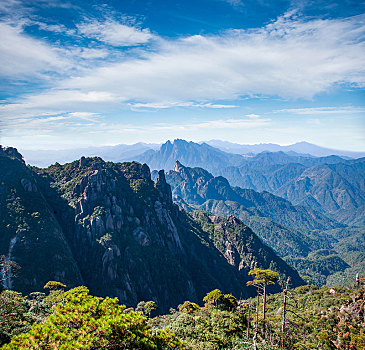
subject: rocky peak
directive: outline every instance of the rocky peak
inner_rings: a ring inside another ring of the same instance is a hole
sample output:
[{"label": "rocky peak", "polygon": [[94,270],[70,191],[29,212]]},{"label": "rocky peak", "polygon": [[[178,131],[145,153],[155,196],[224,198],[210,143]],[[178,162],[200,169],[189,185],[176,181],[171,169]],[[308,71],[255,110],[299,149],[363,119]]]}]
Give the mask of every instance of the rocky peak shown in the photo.
[{"label": "rocky peak", "polygon": [[172,169],[176,172],[180,172],[184,170],[184,167],[177,159],[174,165],[174,169]]},{"label": "rocky peak", "polygon": [[19,153],[17,149],[13,147],[5,147],[1,145],[0,146],[0,156],[5,157],[16,158],[25,163],[23,159],[23,156]]},{"label": "rocky peak", "polygon": [[171,142],[170,141],[169,139],[166,143],[162,144],[160,150],[161,154],[166,154],[170,152],[172,148],[173,147]]},{"label": "rocky peak", "polygon": [[79,161],[79,168],[80,168],[86,165],[86,159],[83,155]]},{"label": "rocky peak", "polygon": [[158,173],[158,176],[155,184],[155,188],[159,190],[160,194],[162,197],[164,202],[170,204],[172,204],[172,196],[171,187],[166,181],[165,174],[164,170],[160,170]]},{"label": "rocky peak", "polygon": [[120,169],[123,173],[125,178],[129,180],[132,179],[140,179],[151,180],[151,173],[149,167],[145,164],[141,164],[137,162],[127,162],[120,164]]}]

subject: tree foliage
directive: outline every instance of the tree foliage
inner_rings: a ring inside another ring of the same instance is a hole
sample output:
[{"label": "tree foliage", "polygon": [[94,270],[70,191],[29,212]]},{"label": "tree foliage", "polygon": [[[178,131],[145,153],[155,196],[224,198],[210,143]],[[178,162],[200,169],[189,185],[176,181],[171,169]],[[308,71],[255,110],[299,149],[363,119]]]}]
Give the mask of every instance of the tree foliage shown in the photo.
[{"label": "tree foliage", "polygon": [[[179,311],[174,310],[169,314],[152,318],[148,318],[140,312],[119,305],[117,299],[101,298],[90,296],[86,287],[79,287],[66,292],[54,289],[47,297],[44,293],[35,292],[25,297],[13,291],[5,291],[0,294],[0,335],[2,343],[12,341],[1,349],[39,349],[50,350],[87,349],[91,350],[104,349],[123,349],[127,350],[162,349],[213,350],[229,349],[240,350],[253,350],[252,332],[256,317],[252,310],[261,308],[263,300],[259,297],[241,301],[240,307],[234,307],[236,300],[233,295],[221,293],[220,289],[207,293],[205,308],[187,300],[179,307]],[[269,295],[267,299],[267,320],[259,319],[256,341],[257,350],[305,350],[309,349],[334,350],[361,350],[365,348],[365,293],[362,287],[356,289],[316,287],[310,285],[287,290],[287,311],[284,339],[282,343],[282,319],[283,297],[282,293]],[[138,305],[146,312],[146,305],[150,302],[142,302]]]},{"label": "tree foliage", "polygon": [[193,302],[187,301],[186,301],[181,305],[179,307],[179,311],[181,312],[185,312],[191,314],[200,309],[199,305]]},{"label": "tree foliage", "polygon": [[60,282],[56,281],[48,281],[44,287],[42,288],[47,289],[51,290],[49,291],[58,290],[64,290],[66,287],[66,285]]},{"label": "tree foliage", "polygon": [[118,305],[118,299],[91,297],[86,287],[78,287],[64,293],[64,304],[60,303],[55,307],[54,311],[45,322],[34,325],[30,332],[14,337],[10,344],[4,346],[4,350],[17,349],[47,349],[51,350],[86,349],[156,349],[181,349],[183,345],[170,331],[160,331],[153,334],[147,322],[147,318],[138,312],[125,313],[125,307]]},{"label": "tree foliage", "polygon": [[14,261],[6,259],[6,255],[0,255],[0,290],[1,288],[1,283],[10,279],[16,277],[17,272],[20,268],[20,266]]},{"label": "tree foliage", "polygon": [[147,301],[144,306],[145,311],[150,318],[150,316],[152,311],[158,309],[158,308],[157,304],[153,301]]},{"label": "tree foliage", "polygon": [[204,300],[206,306],[215,306],[217,307],[219,302],[222,301],[222,300],[224,296],[220,290],[218,289],[216,289],[208,293],[207,294],[203,299],[203,302]]},{"label": "tree foliage", "polygon": [[247,282],[247,285],[261,285],[259,284],[266,285],[273,285],[278,280],[279,274],[276,272],[269,269],[264,270],[264,269],[255,268],[251,270],[250,269],[249,274],[250,276],[254,276],[254,280],[252,281]]},{"label": "tree foliage", "polygon": [[30,328],[30,324],[27,316],[25,313],[25,303],[23,299],[21,294],[14,291],[4,290],[0,295],[0,345],[4,343],[9,342],[12,336],[21,333],[28,331]]}]

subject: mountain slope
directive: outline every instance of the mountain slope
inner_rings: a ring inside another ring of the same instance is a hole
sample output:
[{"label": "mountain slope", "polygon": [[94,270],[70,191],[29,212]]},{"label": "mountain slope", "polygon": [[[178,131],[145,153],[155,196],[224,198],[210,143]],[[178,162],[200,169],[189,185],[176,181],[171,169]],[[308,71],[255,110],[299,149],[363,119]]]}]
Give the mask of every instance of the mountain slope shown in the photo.
[{"label": "mountain slope", "polygon": [[67,243],[63,232],[55,216],[55,212],[49,205],[40,190],[40,184],[35,173],[27,168],[20,154],[13,148],[3,149],[0,145],[0,255],[5,255],[7,259],[14,260],[19,264],[21,268],[18,273],[18,278],[5,282],[4,286],[8,288],[13,287],[26,293],[42,288],[50,280],[63,280],[69,287],[82,284],[83,280],[76,262]]},{"label": "mountain slope", "polygon": [[174,171],[169,171],[166,176],[173,189],[174,199],[183,207],[187,209],[204,210],[220,215],[234,215],[240,218],[257,233],[265,242],[276,250],[281,256],[291,255],[306,256],[313,248],[328,247],[327,243],[317,239],[314,240],[303,234],[303,231],[316,230],[321,230],[339,227],[341,225],[319,213],[303,206],[294,206],[285,199],[275,196],[267,192],[259,193],[252,190],[231,187],[226,179],[222,177],[214,177],[204,169],[184,167],[180,162],[176,162]]},{"label": "mountain slope", "polygon": [[[236,187],[232,188],[224,177],[215,177],[205,170],[200,168],[188,168],[176,162],[174,171],[169,171],[166,176],[172,186],[174,199],[180,206],[190,211],[199,210],[207,211],[216,215],[233,215],[240,218],[243,222],[254,230],[266,244],[273,248],[301,273],[301,275],[308,283],[336,285],[351,281],[356,273],[364,273],[364,244],[365,236],[363,228],[347,228],[311,209],[301,206],[295,206],[283,198],[275,196],[267,192],[258,193],[253,190]],[[329,230],[325,227],[335,227]]]},{"label": "mountain slope", "polygon": [[275,193],[291,200],[293,203],[307,205],[322,211],[344,223],[361,226],[365,226],[365,203],[364,186],[365,180],[364,176],[365,172],[365,158],[355,163],[346,164],[342,163],[338,164],[327,164],[314,166],[305,170],[295,180],[276,189]]},{"label": "mountain slope", "polygon": [[[273,265],[283,276],[290,274],[295,285],[303,283],[296,271],[289,266],[269,248],[263,244],[251,230],[236,219],[212,219],[202,214],[206,221],[218,220],[230,225],[230,229],[212,236],[201,220],[182,211],[172,202],[171,190],[165,179],[164,172],[160,171],[156,184],[151,180],[149,167],[136,163],[117,163],[105,162],[99,158],[82,158],[78,161],[62,165],[56,164],[46,169],[27,168],[20,159],[16,160],[34,181],[47,211],[39,209],[39,221],[58,228],[58,236],[49,230],[38,236],[29,235],[26,246],[33,248],[32,254],[39,257],[51,255],[64,260],[72,258],[72,270],[77,276],[67,276],[67,270],[50,276],[54,279],[76,284],[83,283],[96,295],[117,296],[123,304],[134,305],[141,300],[155,300],[163,312],[185,300],[199,301],[208,291],[217,288],[244,296],[251,294],[244,283],[249,280],[248,271],[253,264],[266,269]],[[41,289],[43,285],[41,267],[30,261],[24,251],[16,249],[22,242],[16,243],[11,257],[22,266],[32,266],[31,270],[23,269],[27,273],[13,280],[14,288],[23,291],[29,291],[23,287],[28,280],[32,281],[32,291]],[[233,246],[235,237],[239,237],[240,247],[239,263],[233,262],[224,250],[220,249],[222,242],[230,242]],[[8,252],[11,239],[21,237],[19,232],[11,226],[5,235],[1,234],[1,254]],[[22,178],[3,176],[2,181],[7,187],[9,183],[19,184]],[[10,210],[3,205],[0,209],[4,226]],[[64,247],[56,249],[57,236],[63,237]],[[23,220],[24,214],[21,210],[15,220]],[[51,270],[50,260],[45,260],[43,264]],[[19,198],[23,200],[24,192],[19,192]],[[38,229],[36,222],[33,231]],[[38,206],[38,201],[31,205]]]}]

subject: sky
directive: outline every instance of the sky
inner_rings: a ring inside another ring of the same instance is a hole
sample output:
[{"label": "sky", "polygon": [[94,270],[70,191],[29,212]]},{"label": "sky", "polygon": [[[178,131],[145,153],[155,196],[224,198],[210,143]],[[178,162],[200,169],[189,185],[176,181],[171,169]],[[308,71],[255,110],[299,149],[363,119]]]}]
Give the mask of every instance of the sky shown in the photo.
[{"label": "sky", "polygon": [[365,0],[117,0],[113,1],[77,0],[0,0],[0,144],[21,149],[61,149],[142,142],[159,143],[178,138],[195,141],[219,139],[242,144],[273,143],[284,145],[305,141],[330,148],[365,152]]}]

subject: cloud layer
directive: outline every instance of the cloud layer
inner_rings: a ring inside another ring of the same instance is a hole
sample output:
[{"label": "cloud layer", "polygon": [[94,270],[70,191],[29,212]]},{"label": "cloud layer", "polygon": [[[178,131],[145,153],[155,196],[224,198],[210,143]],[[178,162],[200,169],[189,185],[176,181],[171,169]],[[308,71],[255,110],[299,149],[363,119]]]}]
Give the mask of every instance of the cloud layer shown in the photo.
[{"label": "cloud layer", "polygon": [[[0,30],[3,35],[0,44],[0,76],[18,84],[31,84],[35,78],[42,81],[46,89],[4,100],[0,106],[0,115],[3,129],[13,133],[27,122],[34,132],[39,127],[47,136],[65,126],[70,129],[88,128],[97,124],[99,129],[111,133],[117,124],[102,125],[102,116],[113,115],[114,120],[124,111],[147,111],[173,109],[237,110],[246,97],[276,97],[289,100],[304,99],[309,100],[320,94],[338,87],[361,88],[365,87],[365,15],[346,18],[328,19],[312,19],[300,17],[293,11],[258,29],[225,31],[214,35],[199,35],[170,38],[160,37],[149,29],[126,21],[113,18],[85,19],[72,28],[28,19],[13,23],[8,19],[0,23]],[[231,129],[238,128],[264,127],[270,124],[270,118],[259,118],[254,110],[241,119],[238,113],[233,117],[176,125],[176,129],[189,130],[223,128]],[[363,109],[350,108],[336,109],[322,107],[279,110],[278,113],[313,115],[362,113]],[[30,35],[28,28],[35,26],[57,39]],[[173,125],[156,125],[151,130],[169,130]],[[143,127],[130,125],[127,130],[145,131]],[[242,1],[227,1],[237,5]]]},{"label": "cloud layer", "polygon": [[102,42],[115,46],[133,46],[142,44],[146,43],[154,37],[150,32],[149,29],[140,29],[133,26],[128,25],[120,23],[114,20],[109,19],[102,22],[91,21],[89,22],[83,23],[78,26],[78,31],[83,35],[87,37],[96,39]]},{"label": "cloud layer", "polygon": [[[236,100],[243,96],[264,95],[288,98],[310,98],[339,84],[345,84],[363,87],[365,83],[365,67],[362,60],[365,55],[364,35],[365,31],[365,15],[344,19],[322,20],[304,20],[292,14],[280,18],[263,28],[255,30],[233,30],[214,36],[199,35],[170,40],[155,37],[156,41],[153,50],[140,49],[136,55],[128,56],[123,55],[118,59],[108,59],[107,49],[73,48],[66,56],[55,47],[21,33],[19,28],[2,23],[1,30],[7,34],[0,47],[1,56],[7,64],[3,64],[0,73],[7,75],[22,73],[34,74],[65,71],[73,65],[73,74],[57,81],[51,91],[23,98],[21,102],[31,106],[39,101],[39,106],[50,105],[52,100],[59,104],[72,101],[82,104],[92,102],[109,102],[163,103],[178,104],[196,102],[207,103],[217,100]],[[154,36],[146,29],[138,29],[113,21],[80,25],[79,29],[83,34],[113,45],[134,45],[148,42]],[[77,68],[82,54],[88,59],[82,71]],[[97,65],[93,58],[104,58]]]}]

